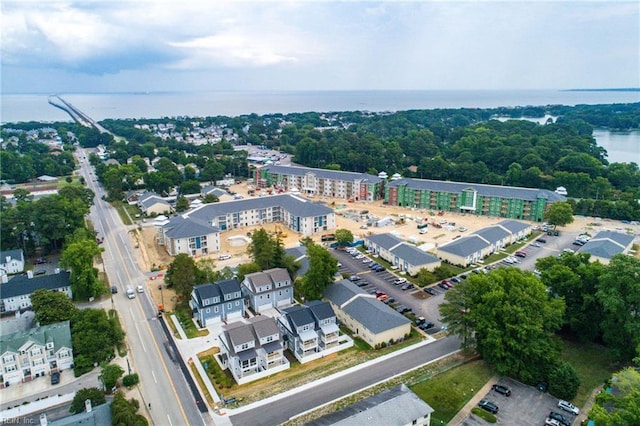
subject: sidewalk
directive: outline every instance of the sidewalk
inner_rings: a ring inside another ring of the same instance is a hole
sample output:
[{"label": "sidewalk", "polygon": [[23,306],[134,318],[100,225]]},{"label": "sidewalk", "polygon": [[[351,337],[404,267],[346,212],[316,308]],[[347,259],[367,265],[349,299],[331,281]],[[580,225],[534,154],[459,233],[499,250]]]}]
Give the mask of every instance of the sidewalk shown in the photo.
[{"label": "sidewalk", "polygon": [[490,390],[492,385],[499,380],[499,376],[493,376],[483,387],[479,389],[476,393],[460,411],[456,415],[449,423],[451,425],[458,425],[462,424],[463,420],[470,414],[472,408],[474,408],[477,404]]}]

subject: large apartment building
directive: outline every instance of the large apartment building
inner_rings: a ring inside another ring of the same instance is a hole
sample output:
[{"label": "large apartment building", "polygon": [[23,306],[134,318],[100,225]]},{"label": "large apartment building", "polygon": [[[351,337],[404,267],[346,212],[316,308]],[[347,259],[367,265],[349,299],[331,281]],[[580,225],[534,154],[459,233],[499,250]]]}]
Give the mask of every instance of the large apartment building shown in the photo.
[{"label": "large apartment building", "polygon": [[389,183],[385,186],[385,203],[395,206],[403,206],[435,210],[452,211],[479,215],[538,221],[542,221],[547,207],[550,203],[567,200],[565,197],[550,190],[470,183],[403,178]]},{"label": "large apartment building", "polygon": [[294,166],[274,165],[267,165],[253,171],[254,184],[259,188],[269,188],[273,187],[287,191],[297,191],[308,196],[321,196],[345,199],[352,199],[356,201],[374,201],[382,198],[384,178],[364,173],[329,170]]},{"label": "large apartment building", "polygon": [[335,212],[327,206],[319,204],[288,194],[277,195],[214,203],[202,205],[170,219],[159,226],[157,240],[166,247],[169,254],[174,255],[185,253],[191,256],[206,255],[220,250],[220,232],[269,223],[279,223],[304,236],[309,236],[315,233],[333,230],[336,226]]}]

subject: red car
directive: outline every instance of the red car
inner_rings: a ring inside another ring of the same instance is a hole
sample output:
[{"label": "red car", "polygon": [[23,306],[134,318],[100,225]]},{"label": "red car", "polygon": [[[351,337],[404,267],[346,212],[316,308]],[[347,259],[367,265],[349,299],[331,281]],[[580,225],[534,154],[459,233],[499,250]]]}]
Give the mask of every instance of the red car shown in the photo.
[{"label": "red car", "polygon": [[449,288],[453,288],[454,286],[451,282],[447,280],[444,280],[440,283],[448,287]]}]

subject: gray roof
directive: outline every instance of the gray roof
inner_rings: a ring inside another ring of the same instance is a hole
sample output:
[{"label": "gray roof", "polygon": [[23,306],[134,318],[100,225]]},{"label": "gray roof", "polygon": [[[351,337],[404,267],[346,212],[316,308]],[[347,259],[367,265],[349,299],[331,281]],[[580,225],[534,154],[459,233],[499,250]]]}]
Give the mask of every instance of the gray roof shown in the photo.
[{"label": "gray roof", "polygon": [[445,245],[438,247],[438,251],[445,252],[464,257],[466,257],[480,251],[490,245],[487,242],[478,236],[474,235],[463,237],[453,241]]},{"label": "gray roof", "polygon": [[61,288],[70,286],[70,273],[66,271],[61,271],[58,273],[36,276],[29,278],[25,275],[17,275],[6,283],[0,285],[0,293],[2,299],[24,295],[29,295],[38,289],[56,290]]},{"label": "gray roof", "polygon": [[384,233],[382,234],[373,235],[365,237],[365,240],[385,249],[389,250],[393,247],[404,241],[390,233]]},{"label": "gray roof", "polygon": [[253,326],[256,336],[259,339],[272,335],[276,335],[280,336],[280,332],[274,319],[270,317],[266,316],[258,316],[248,319],[249,323]]},{"label": "gray roof", "polygon": [[623,253],[633,243],[634,237],[630,235],[609,231],[601,231],[577,251],[580,253],[589,253],[594,256],[605,259],[610,259],[617,254]]},{"label": "gray roof", "polygon": [[346,302],[357,295],[362,295],[365,297],[373,297],[347,279],[343,279],[326,287],[324,293],[324,297],[329,300],[337,306],[340,307]]},{"label": "gray roof", "polygon": [[287,269],[283,268],[274,268],[266,270],[264,272],[269,275],[274,282],[291,282],[291,278],[288,273]]},{"label": "gray roof", "polygon": [[187,238],[197,236],[202,236],[209,235],[213,233],[219,232],[219,227],[210,225],[208,223],[199,221],[186,219],[181,216],[173,216],[164,227],[166,236],[173,239]]},{"label": "gray roof", "polygon": [[294,166],[278,165],[266,165],[260,169],[262,170],[266,170],[273,174],[301,176],[311,173],[322,179],[328,179],[352,182],[359,180],[369,183],[380,183],[383,179],[370,174],[355,172],[329,170],[325,169],[311,168]]},{"label": "gray roof", "polygon": [[24,262],[24,258],[23,251],[22,249],[14,249],[12,250],[0,251],[0,263],[4,263],[6,262],[6,258],[9,257],[12,259],[16,259]]},{"label": "gray roof", "polygon": [[533,226],[529,224],[515,220],[503,220],[496,224],[497,226],[501,226],[507,229],[514,234],[531,227]]},{"label": "gray roof", "polygon": [[283,314],[289,323],[293,332],[299,327],[309,324],[315,324],[315,320],[309,308],[303,305],[296,305],[283,310]]},{"label": "gray roof", "polygon": [[285,249],[285,252],[289,255],[293,256],[301,265],[300,269],[295,272],[296,276],[300,277],[305,275],[309,268],[309,259],[306,253],[306,247],[300,246],[301,247],[296,247]]},{"label": "gray roof", "polygon": [[[274,284],[270,290],[265,290],[264,292],[272,291],[275,287],[275,282],[288,282],[287,286],[291,286],[291,279],[286,269],[284,268],[272,268],[264,271],[252,273],[245,276],[245,279],[252,293],[257,294],[258,292],[257,287],[269,284]],[[286,287],[279,287],[284,289]]]},{"label": "gray roof", "polygon": [[245,323],[239,322],[235,322],[230,324],[222,326],[223,332],[226,336],[232,347],[229,348],[230,351],[234,352],[233,347],[240,346],[245,343],[254,342],[255,338],[251,325]]},{"label": "gray roof", "polygon": [[427,403],[423,401],[405,385],[402,384],[394,388],[389,389],[332,413],[306,424],[310,426],[327,426],[331,425],[350,426],[359,426],[369,424],[375,424],[389,426],[397,426],[410,425],[415,420],[421,419],[434,411]]},{"label": "gray roof", "polygon": [[314,217],[332,214],[333,210],[321,204],[314,203],[304,199],[288,194],[278,194],[269,196],[249,198],[201,205],[189,211],[185,212],[182,216],[186,218],[203,220],[208,223],[220,216],[251,210],[255,210],[276,207],[282,208],[294,215],[301,217]]},{"label": "gray roof", "polygon": [[486,197],[493,197],[519,199],[533,201],[539,198],[546,198],[549,202],[562,201],[566,201],[566,198],[550,190],[543,189],[502,186],[473,183],[427,180],[407,178],[404,178],[387,183],[389,187],[394,187],[405,186],[411,189],[448,193],[460,193],[467,189],[475,190],[480,195]]},{"label": "gray roof", "polygon": [[30,341],[43,346],[51,342],[54,344],[54,352],[62,348],[67,348],[72,349],[72,341],[70,331],[70,321],[61,322],[33,328],[27,330],[0,336],[0,356],[8,351],[14,352],[18,352],[18,349],[26,343]]},{"label": "gray roof", "polygon": [[371,332],[377,334],[410,323],[410,320],[382,302],[374,298],[358,297],[344,306],[340,309],[359,322]]},{"label": "gray roof", "polygon": [[473,233],[472,235],[477,235],[486,240],[490,243],[495,243],[513,234],[504,229],[498,226],[492,226],[483,228]]},{"label": "gray roof", "polygon": [[87,413],[86,411],[65,417],[64,418],[52,421],[48,421],[48,426],[75,426],[79,425],[86,426],[99,426],[110,425],[112,422],[110,404],[107,403],[92,407],[92,411]]},{"label": "gray roof", "polygon": [[[324,294],[325,297],[341,309],[359,322],[373,333],[379,333],[411,322],[408,319],[374,297],[366,293],[348,280],[341,280],[327,287]],[[353,296],[357,296],[352,300]]]},{"label": "gray roof", "polygon": [[212,194],[218,197],[220,197],[224,195],[228,195],[228,192],[221,188],[219,188],[213,185],[209,185],[204,187],[201,189],[201,194],[204,195]]},{"label": "gray roof", "polygon": [[402,244],[391,250],[391,253],[409,264],[414,266],[434,263],[438,263],[441,261],[438,258],[421,250],[416,247],[406,243],[402,243]]},{"label": "gray roof", "polygon": [[207,283],[199,285],[193,287],[193,291],[196,297],[199,306],[203,306],[203,300],[215,297],[220,297],[220,303],[222,303],[224,299],[224,295],[229,293],[240,292],[240,285],[236,279],[229,279],[216,282],[217,283]]},{"label": "gray roof", "polygon": [[328,302],[318,301],[320,300],[315,300],[307,303],[308,308],[309,308],[317,321],[321,321],[327,319],[335,318],[335,314],[331,306]]}]

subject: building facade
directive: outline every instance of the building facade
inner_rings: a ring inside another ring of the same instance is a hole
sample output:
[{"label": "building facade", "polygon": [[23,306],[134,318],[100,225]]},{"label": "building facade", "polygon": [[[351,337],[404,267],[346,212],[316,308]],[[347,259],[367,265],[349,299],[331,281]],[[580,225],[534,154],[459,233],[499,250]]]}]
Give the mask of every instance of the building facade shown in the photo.
[{"label": "building facade", "polygon": [[257,188],[268,188],[273,187],[286,191],[296,191],[309,196],[320,196],[345,199],[351,199],[355,201],[374,201],[382,198],[384,179],[365,173],[350,172],[293,166],[275,165],[268,165],[263,167],[255,169],[253,179]]},{"label": "building facade", "polygon": [[21,275],[16,276],[6,283],[0,284],[0,313],[13,312],[30,308],[32,306],[30,298],[32,293],[39,289],[44,289],[63,292],[70,298],[72,298],[72,293],[70,279],[70,273],[65,271],[56,270],[56,273],[34,277],[30,270],[27,276]]},{"label": "building facade", "polygon": [[44,326],[32,328],[24,332],[19,332],[0,336],[0,387],[5,387],[13,384],[27,382],[39,377],[46,376],[54,372],[72,368],[73,364],[73,351],[69,320]]},{"label": "building facade", "polygon": [[242,293],[249,306],[257,313],[266,309],[289,305],[293,304],[293,287],[292,280],[285,268],[274,268],[265,271],[247,274],[242,283]]},{"label": "building facade", "polygon": [[0,252],[0,275],[2,274],[9,275],[19,273],[23,271],[25,266],[24,254],[22,249],[16,249],[14,250],[9,250]]},{"label": "building facade", "polygon": [[282,343],[282,336],[273,318],[263,316],[251,317],[247,322],[236,322],[223,326],[223,331],[219,336],[220,346],[221,351],[217,358],[223,369],[229,369],[236,382],[241,385],[287,369],[291,366],[284,354],[284,347]]},{"label": "building facade", "polygon": [[413,245],[405,242],[389,233],[366,236],[363,242],[368,251],[376,255],[397,267],[399,271],[405,272],[412,276],[417,275],[422,268],[432,271],[436,268],[441,265],[441,261],[436,257],[419,249]]},{"label": "building facade", "polygon": [[547,207],[550,203],[558,201],[565,201],[566,197],[549,190],[468,183],[403,178],[386,184],[384,201],[390,205],[435,210],[451,211],[479,215],[528,220],[536,222],[542,221]]},{"label": "building facade", "polygon": [[194,286],[189,304],[192,310],[193,317],[197,322],[200,327],[205,327],[210,323],[240,319],[244,316],[244,300],[241,294],[241,290],[240,285],[236,279],[231,279]]}]

